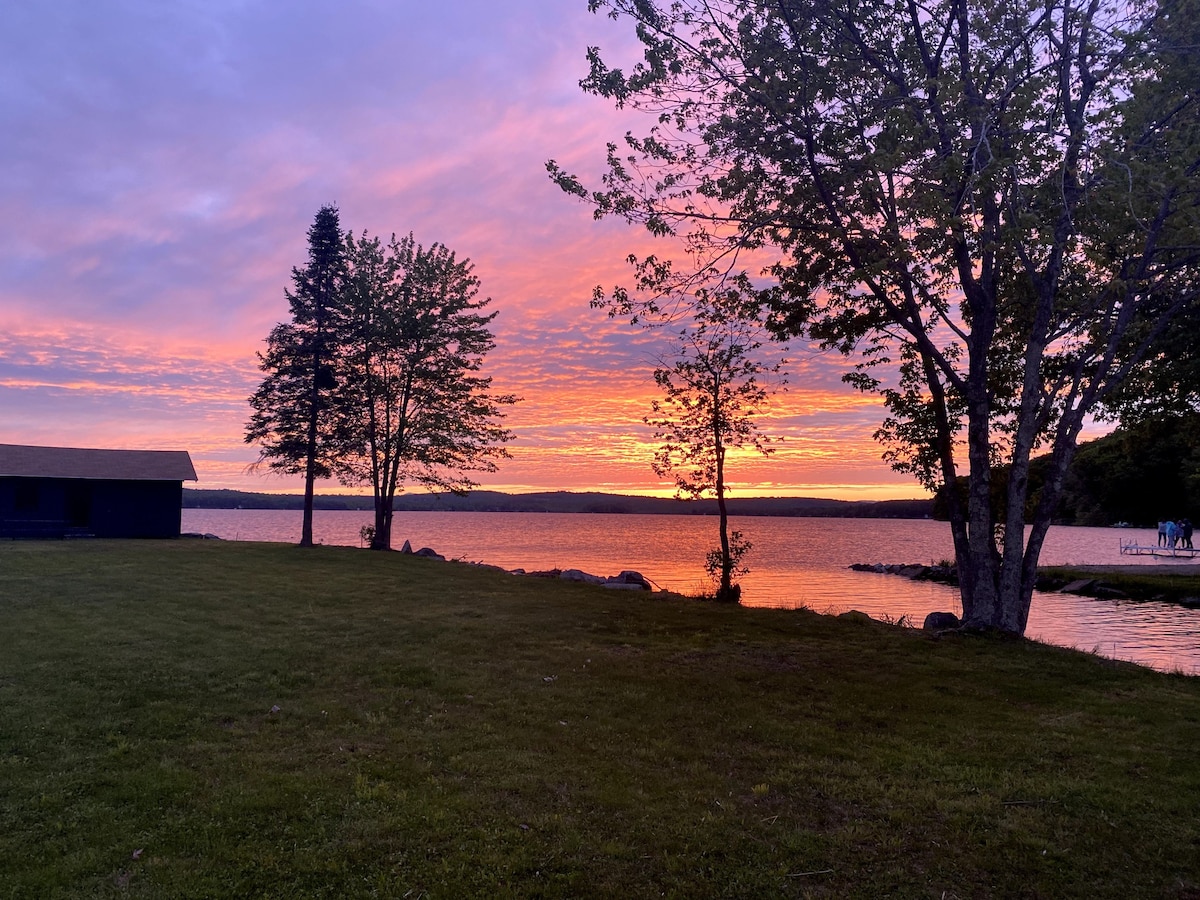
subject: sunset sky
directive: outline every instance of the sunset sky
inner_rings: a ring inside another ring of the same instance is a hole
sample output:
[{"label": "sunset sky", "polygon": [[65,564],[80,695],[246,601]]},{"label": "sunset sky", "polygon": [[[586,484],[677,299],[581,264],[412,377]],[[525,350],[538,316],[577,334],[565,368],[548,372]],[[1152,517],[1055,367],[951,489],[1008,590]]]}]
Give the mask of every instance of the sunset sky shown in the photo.
[{"label": "sunset sky", "polygon": [[[642,421],[653,395],[654,339],[588,308],[592,287],[629,281],[626,254],[650,246],[646,234],[616,221],[594,222],[590,210],[551,184],[543,166],[550,157],[587,179],[600,171],[605,142],[649,123],[580,92],[589,43],[626,59],[632,50],[629,26],[586,12],[586,0],[465,0],[436,4],[389,0],[177,0],[54,0],[0,6],[0,443],[190,450],[202,487],[292,492],[299,482],[246,471],[258,454],[242,441],[248,398],[260,378],[255,357],[272,325],[286,317],[291,267],[305,263],[305,234],[319,206],[337,204],[344,228],[386,235],[411,231],[425,245],[439,241],[474,261],[485,294],[493,298],[497,345],[487,367],[496,389],[525,398],[509,415],[513,457],[484,486],[509,492],[556,489],[670,493],[650,469],[653,436]],[[776,402],[765,429],[785,440],[771,459],[736,459],[731,472],[738,495],[801,495],[867,499],[920,496],[916,483],[889,471],[870,435],[883,416],[878,401],[841,385],[842,361],[798,346],[790,352],[789,391]]]}]

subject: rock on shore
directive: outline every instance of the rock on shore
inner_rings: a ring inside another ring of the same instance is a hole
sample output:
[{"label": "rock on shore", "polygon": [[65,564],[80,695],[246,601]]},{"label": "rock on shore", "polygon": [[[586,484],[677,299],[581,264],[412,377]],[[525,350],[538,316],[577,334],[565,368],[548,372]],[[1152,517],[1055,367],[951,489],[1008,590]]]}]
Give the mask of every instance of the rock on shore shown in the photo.
[{"label": "rock on shore", "polygon": [[937,583],[958,585],[957,569],[952,566],[912,564],[875,564],[855,563],[848,567],[855,571],[898,575],[915,580],[931,581]]},{"label": "rock on shore", "polygon": [[[512,574],[534,577],[557,578],[562,580],[592,584],[614,590],[632,590],[651,591],[655,590],[653,584],[640,573],[634,570],[623,570],[616,576],[599,576],[577,569],[537,571],[529,572],[522,568],[508,570]],[[400,553],[415,555],[438,560],[447,559],[431,548],[425,547],[414,551],[410,541],[406,540],[401,548]],[[476,565],[497,569],[501,568],[478,562]]]},{"label": "rock on shore", "polygon": [[646,578],[634,570],[624,570],[617,575],[607,577],[590,574],[577,569],[567,569],[559,572],[556,577],[563,580],[587,583],[604,587],[608,589],[625,590],[653,590],[652,586]]}]

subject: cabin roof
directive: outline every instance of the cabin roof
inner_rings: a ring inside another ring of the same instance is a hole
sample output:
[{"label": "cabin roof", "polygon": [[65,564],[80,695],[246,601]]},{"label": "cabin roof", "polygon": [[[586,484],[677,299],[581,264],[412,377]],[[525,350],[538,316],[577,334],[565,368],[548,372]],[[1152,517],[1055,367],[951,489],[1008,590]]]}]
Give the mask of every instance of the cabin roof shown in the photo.
[{"label": "cabin roof", "polygon": [[188,451],[86,449],[0,444],[0,477],[64,478],[102,480],[194,481],[198,480]]}]

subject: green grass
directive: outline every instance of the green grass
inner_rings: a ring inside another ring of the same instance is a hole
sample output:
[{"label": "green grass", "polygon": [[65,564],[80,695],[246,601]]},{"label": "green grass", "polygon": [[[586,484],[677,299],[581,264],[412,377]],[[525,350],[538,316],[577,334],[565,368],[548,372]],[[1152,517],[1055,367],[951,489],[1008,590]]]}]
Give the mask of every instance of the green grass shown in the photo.
[{"label": "green grass", "polygon": [[1157,571],[1149,568],[1144,572],[1114,571],[1114,567],[1086,567],[1047,567],[1039,569],[1039,575],[1050,589],[1057,589],[1077,580],[1094,579],[1098,584],[1115,588],[1136,600],[1155,600],[1167,602],[1193,602],[1200,597],[1200,576],[1186,572]]},{"label": "green grass", "polygon": [[282,545],[99,542],[0,544],[0,897],[960,897],[1200,897],[1200,681],[1033,643],[948,637],[791,611],[732,608],[499,574],[467,566],[342,548],[303,550]]}]

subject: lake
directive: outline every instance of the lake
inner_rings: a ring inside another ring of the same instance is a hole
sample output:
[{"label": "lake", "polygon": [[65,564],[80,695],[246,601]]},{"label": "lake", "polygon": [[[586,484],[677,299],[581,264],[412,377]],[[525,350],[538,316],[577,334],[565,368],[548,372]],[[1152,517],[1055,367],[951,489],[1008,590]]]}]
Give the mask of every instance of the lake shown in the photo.
[{"label": "lake", "polygon": [[[811,609],[832,614],[855,608],[879,619],[920,623],[930,610],[962,611],[956,588],[894,576],[850,571],[851,563],[929,563],[954,558],[949,525],[929,520],[733,517],[730,523],[755,545],[745,561],[752,571],[742,579],[744,605]],[[716,518],[700,516],[438,512],[409,512],[395,515],[394,546],[410,539],[414,548],[431,547],[448,558],[530,570],[578,568],[599,575],[612,575],[624,569],[635,569],[664,589],[693,594],[707,587],[702,563],[708,547],[716,545]],[[1027,632],[1029,638],[1095,652],[1165,670],[1200,674],[1200,611],[1165,603],[1107,600],[1040,592],[1034,595]],[[1055,527],[1051,527],[1041,559],[1043,564],[1083,565],[1138,564],[1169,571],[1175,561],[1120,556],[1119,541],[1155,544],[1154,530]],[[300,511],[184,509],[182,523],[184,532],[212,533],[224,539],[296,543],[300,537]],[[317,511],[314,515],[314,539],[323,544],[360,546],[360,529],[373,521],[370,511]]]}]

